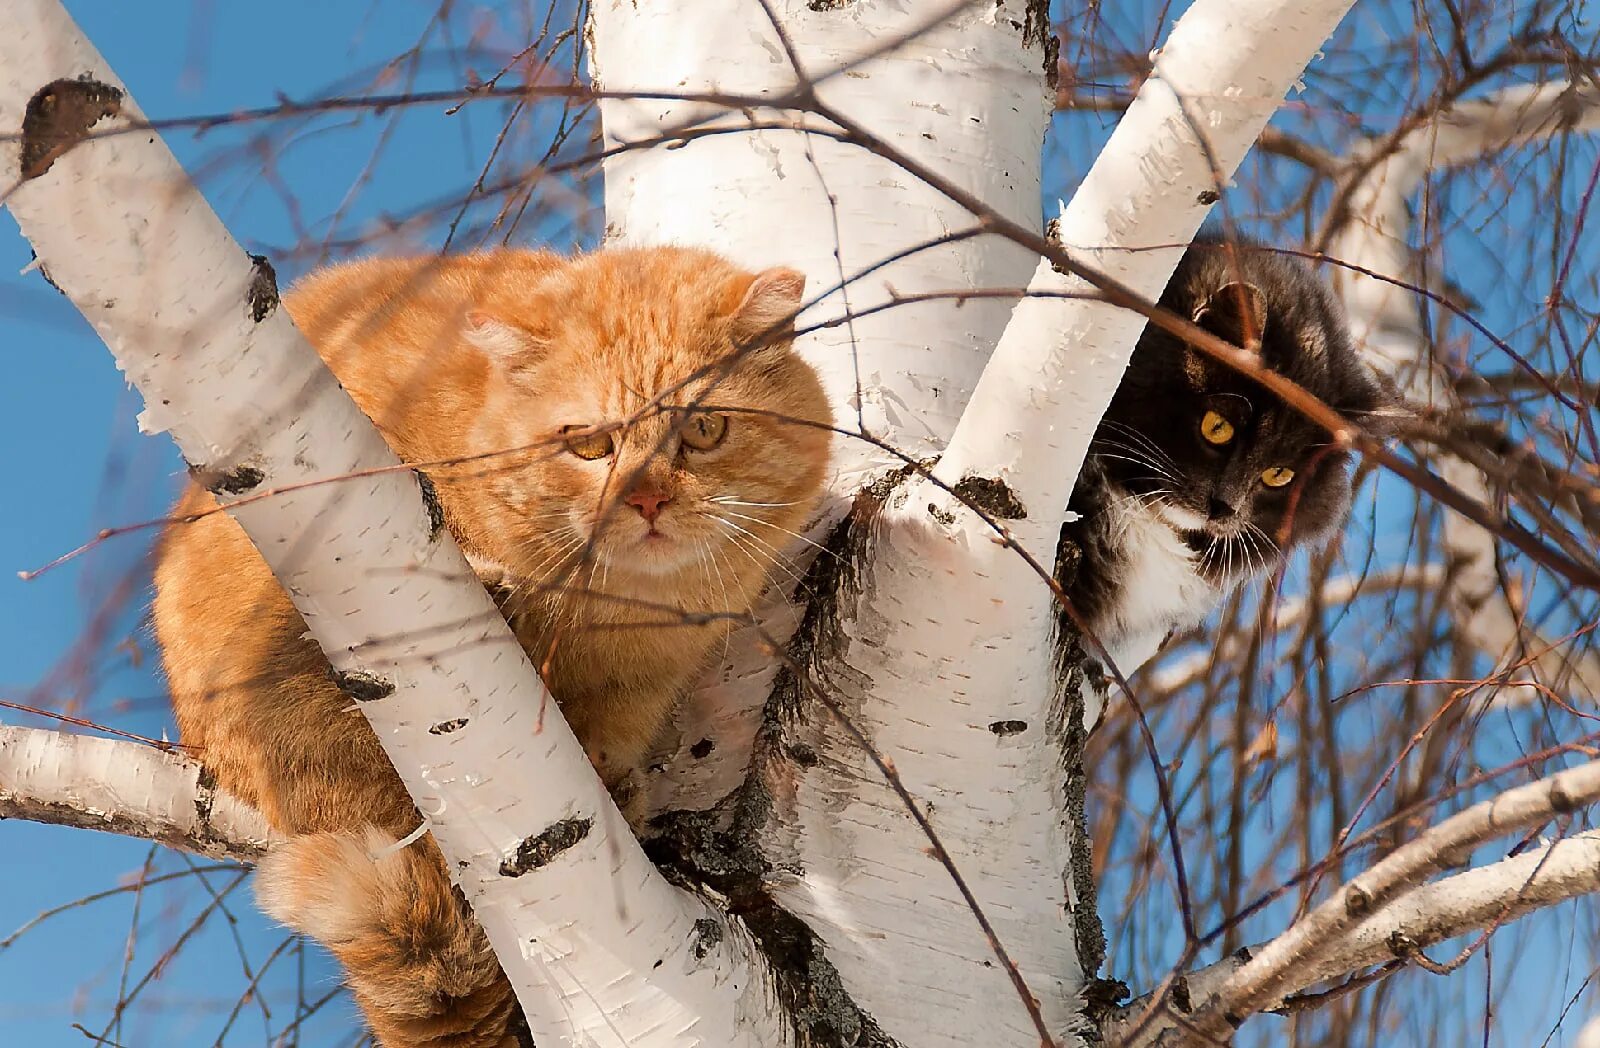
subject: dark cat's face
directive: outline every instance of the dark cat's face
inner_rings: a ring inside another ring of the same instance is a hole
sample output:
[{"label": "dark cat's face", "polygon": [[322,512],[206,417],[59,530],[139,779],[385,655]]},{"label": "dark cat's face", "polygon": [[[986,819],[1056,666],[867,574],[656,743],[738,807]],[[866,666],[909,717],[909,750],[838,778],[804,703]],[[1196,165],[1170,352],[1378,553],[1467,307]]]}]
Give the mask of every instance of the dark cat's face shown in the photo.
[{"label": "dark cat's face", "polygon": [[[1199,570],[1214,581],[1227,582],[1272,568],[1289,548],[1323,538],[1342,522],[1350,504],[1349,455],[1332,445],[1328,434],[1259,386],[1152,325],[1142,334],[1123,382],[1097,433],[1090,453],[1109,479],[1149,506],[1200,556]],[[1231,343],[1258,351],[1262,362],[1358,422],[1387,400],[1375,378],[1357,355],[1336,302],[1311,272],[1297,261],[1257,251],[1230,252],[1208,238],[1187,252],[1160,303]]]}]

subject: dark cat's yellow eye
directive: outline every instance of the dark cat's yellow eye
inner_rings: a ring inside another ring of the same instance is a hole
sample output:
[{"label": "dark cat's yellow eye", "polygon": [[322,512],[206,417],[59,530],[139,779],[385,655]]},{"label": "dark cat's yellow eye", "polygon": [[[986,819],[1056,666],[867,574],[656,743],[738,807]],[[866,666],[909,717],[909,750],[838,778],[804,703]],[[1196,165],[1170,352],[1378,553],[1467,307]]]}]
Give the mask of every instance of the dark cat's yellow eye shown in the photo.
[{"label": "dark cat's yellow eye", "polygon": [[1262,483],[1269,487],[1278,488],[1285,486],[1291,482],[1295,475],[1295,471],[1285,467],[1273,467],[1264,471],[1261,475]]},{"label": "dark cat's yellow eye", "polygon": [[1226,445],[1232,440],[1235,434],[1235,428],[1233,424],[1220,414],[1214,411],[1207,411],[1201,420],[1200,431],[1203,438],[1208,442],[1214,445]]},{"label": "dark cat's yellow eye", "polygon": [[690,415],[683,426],[681,435],[684,444],[693,450],[705,451],[714,448],[725,439],[728,427],[728,421],[725,414],[700,412]]},{"label": "dark cat's yellow eye", "polygon": [[593,433],[588,431],[592,427],[570,425],[562,427],[562,434],[573,434],[566,437],[566,449],[580,458],[587,460],[597,460],[613,453],[614,443],[612,434],[608,432]]}]

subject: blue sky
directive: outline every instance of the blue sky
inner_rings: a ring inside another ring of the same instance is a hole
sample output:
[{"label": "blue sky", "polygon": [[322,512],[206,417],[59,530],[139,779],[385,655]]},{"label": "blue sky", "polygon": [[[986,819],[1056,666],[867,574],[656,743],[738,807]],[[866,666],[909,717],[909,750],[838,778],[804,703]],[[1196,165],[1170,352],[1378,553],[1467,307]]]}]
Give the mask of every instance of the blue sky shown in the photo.
[{"label": "blue sky", "polygon": [[[0,216],[0,445],[11,450],[0,536],[0,699],[73,711],[151,737],[172,729],[141,621],[148,599],[143,564],[151,533],[118,538],[29,583],[14,573],[46,563],[104,528],[159,516],[178,488],[180,463],[168,441],[137,436],[138,398],[127,389],[109,354],[70,306],[35,274],[19,275],[31,256],[8,216]],[[73,1022],[130,1047],[212,1045],[250,978],[285,938],[255,913],[245,884],[237,886],[116,1026],[111,1014],[120,986],[134,986],[236,875],[216,870],[201,889],[188,877],[67,911],[0,951],[0,1044],[47,1048],[91,1044]],[[211,113],[362,87],[376,67],[422,38],[437,5],[423,0],[328,4],[283,0],[265,17],[257,5],[219,2],[124,4],[78,0],[68,5],[151,116]],[[248,133],[170,134],[168,140],[242,243],[273,255],[285,280],[299,274],[309,259],[280,252],[339,212],[338,237],[358,237],[384,216],[469,184],[493,146],[502,104],[447,115],[442,106],[413,110],[393,121],[341,117],[274,145],[266,158],[244,151]],[[0,827],[0,938],[48,908],[135,880],[149,861],[154,876],[187,870],[187,860],[132,840],[10,821]],[[226,1045],[262,1045],[266,1028],[282,1029],[300,999],[316,1000],[334,988],[332,968],[315,953],[285,949],[230,1029]],[[1511,1028],[1543,1033],[1585,974],[1584,958],[1555,921],[1538,932],[1549,949],[1513,977],[1527,982],[1527,1013]],[[1092,116],[1057,138],[1046,158],[1060,184],[1044,187],[1047,201],[1067,192],[1110,120]],[[1538,289],[1505,286],[1479,279],[1491,327],[1509,333],[1529,314]],[[346,1044],[354,1031],[348,1009],[337,1001],[305,1023],[301,1044]],[[435,34],[419,59],[417,87],[459,87],[445,39]],[[514,15],[473,21],[487,47],[514,50],[529,38]],[[537,222],[558,248],[593,236],[553,216]],[[1464,1002],[1482,999],[1482,973],[1472,968],[1458,977]],[[1406,1030],[1392,1044],[1429,1044],[1429,1031]],[[1361,20],[1354,33],[1381,34],[1383,19]],[[436,226],[418,233],[417,245],[438,245]],[[136,928],[134,957],[123,969],[130,928]],[[41,723],[2,709],[0,722]],[[386,127],[382,160],[367,169]],[[1457,277],[1472,282],[1476,270],[1466,265]],[[1380,124],[1398,105],[1373,115]]]}]

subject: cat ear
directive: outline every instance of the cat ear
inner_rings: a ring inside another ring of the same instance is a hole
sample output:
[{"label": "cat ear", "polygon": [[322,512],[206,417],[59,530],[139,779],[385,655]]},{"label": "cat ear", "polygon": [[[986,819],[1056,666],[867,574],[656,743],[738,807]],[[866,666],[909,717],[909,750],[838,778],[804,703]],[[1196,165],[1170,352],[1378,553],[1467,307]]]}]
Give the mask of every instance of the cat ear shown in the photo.
[{"label": "cat ear", "polygon": [[1267,320],[1266,297],[1258,286],[1245,282],[1230,282],[1221,288],[1195,309],[1192,320],[1212,333],[1246,350],[1259,351]]},{"label": "cat ear", "polygon": [[757,340],[775,340],[792,327],[792,322],[802,303],[806,277],[797,270],[775,266],[755,276],[733,314],[732,334],[736,342],[745,343]]},{"label": "cat ear", "polygon": [[544,348],[546,341],[532,331],[505,321],[483,310],[471,310],[463,318],[462,335],[465,340],[485,353],[493,362],[503,365],[513,364],[526,353]]}]

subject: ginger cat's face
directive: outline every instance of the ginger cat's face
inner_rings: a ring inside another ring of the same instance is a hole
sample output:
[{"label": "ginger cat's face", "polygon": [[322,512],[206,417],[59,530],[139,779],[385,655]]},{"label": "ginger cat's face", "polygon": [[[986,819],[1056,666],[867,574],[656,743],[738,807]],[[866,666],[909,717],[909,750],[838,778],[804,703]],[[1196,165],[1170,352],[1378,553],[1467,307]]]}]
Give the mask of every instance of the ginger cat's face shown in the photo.
[{"label": "ginger cat's face", "polygon": [[783,575],[782,554],[815,507],[828,461],[830,408],[813,370],[791,351],[786,330],[772,331],[800,306],[804,279],[793,270],[773,269],[752,277],[705,251],[608,251],[579,260],[529,287],[514,287],[482,299],[466,319],[466,340],[484,353],[504,383],[493,382],[473,445],[490,448],[530,447],[505,468],[487,473],[481,481],[498,506],[495,557],[515,576],[555,586],[580,586],[592,591],[675,600],[697,591],[745,603],[771,574]]}]

